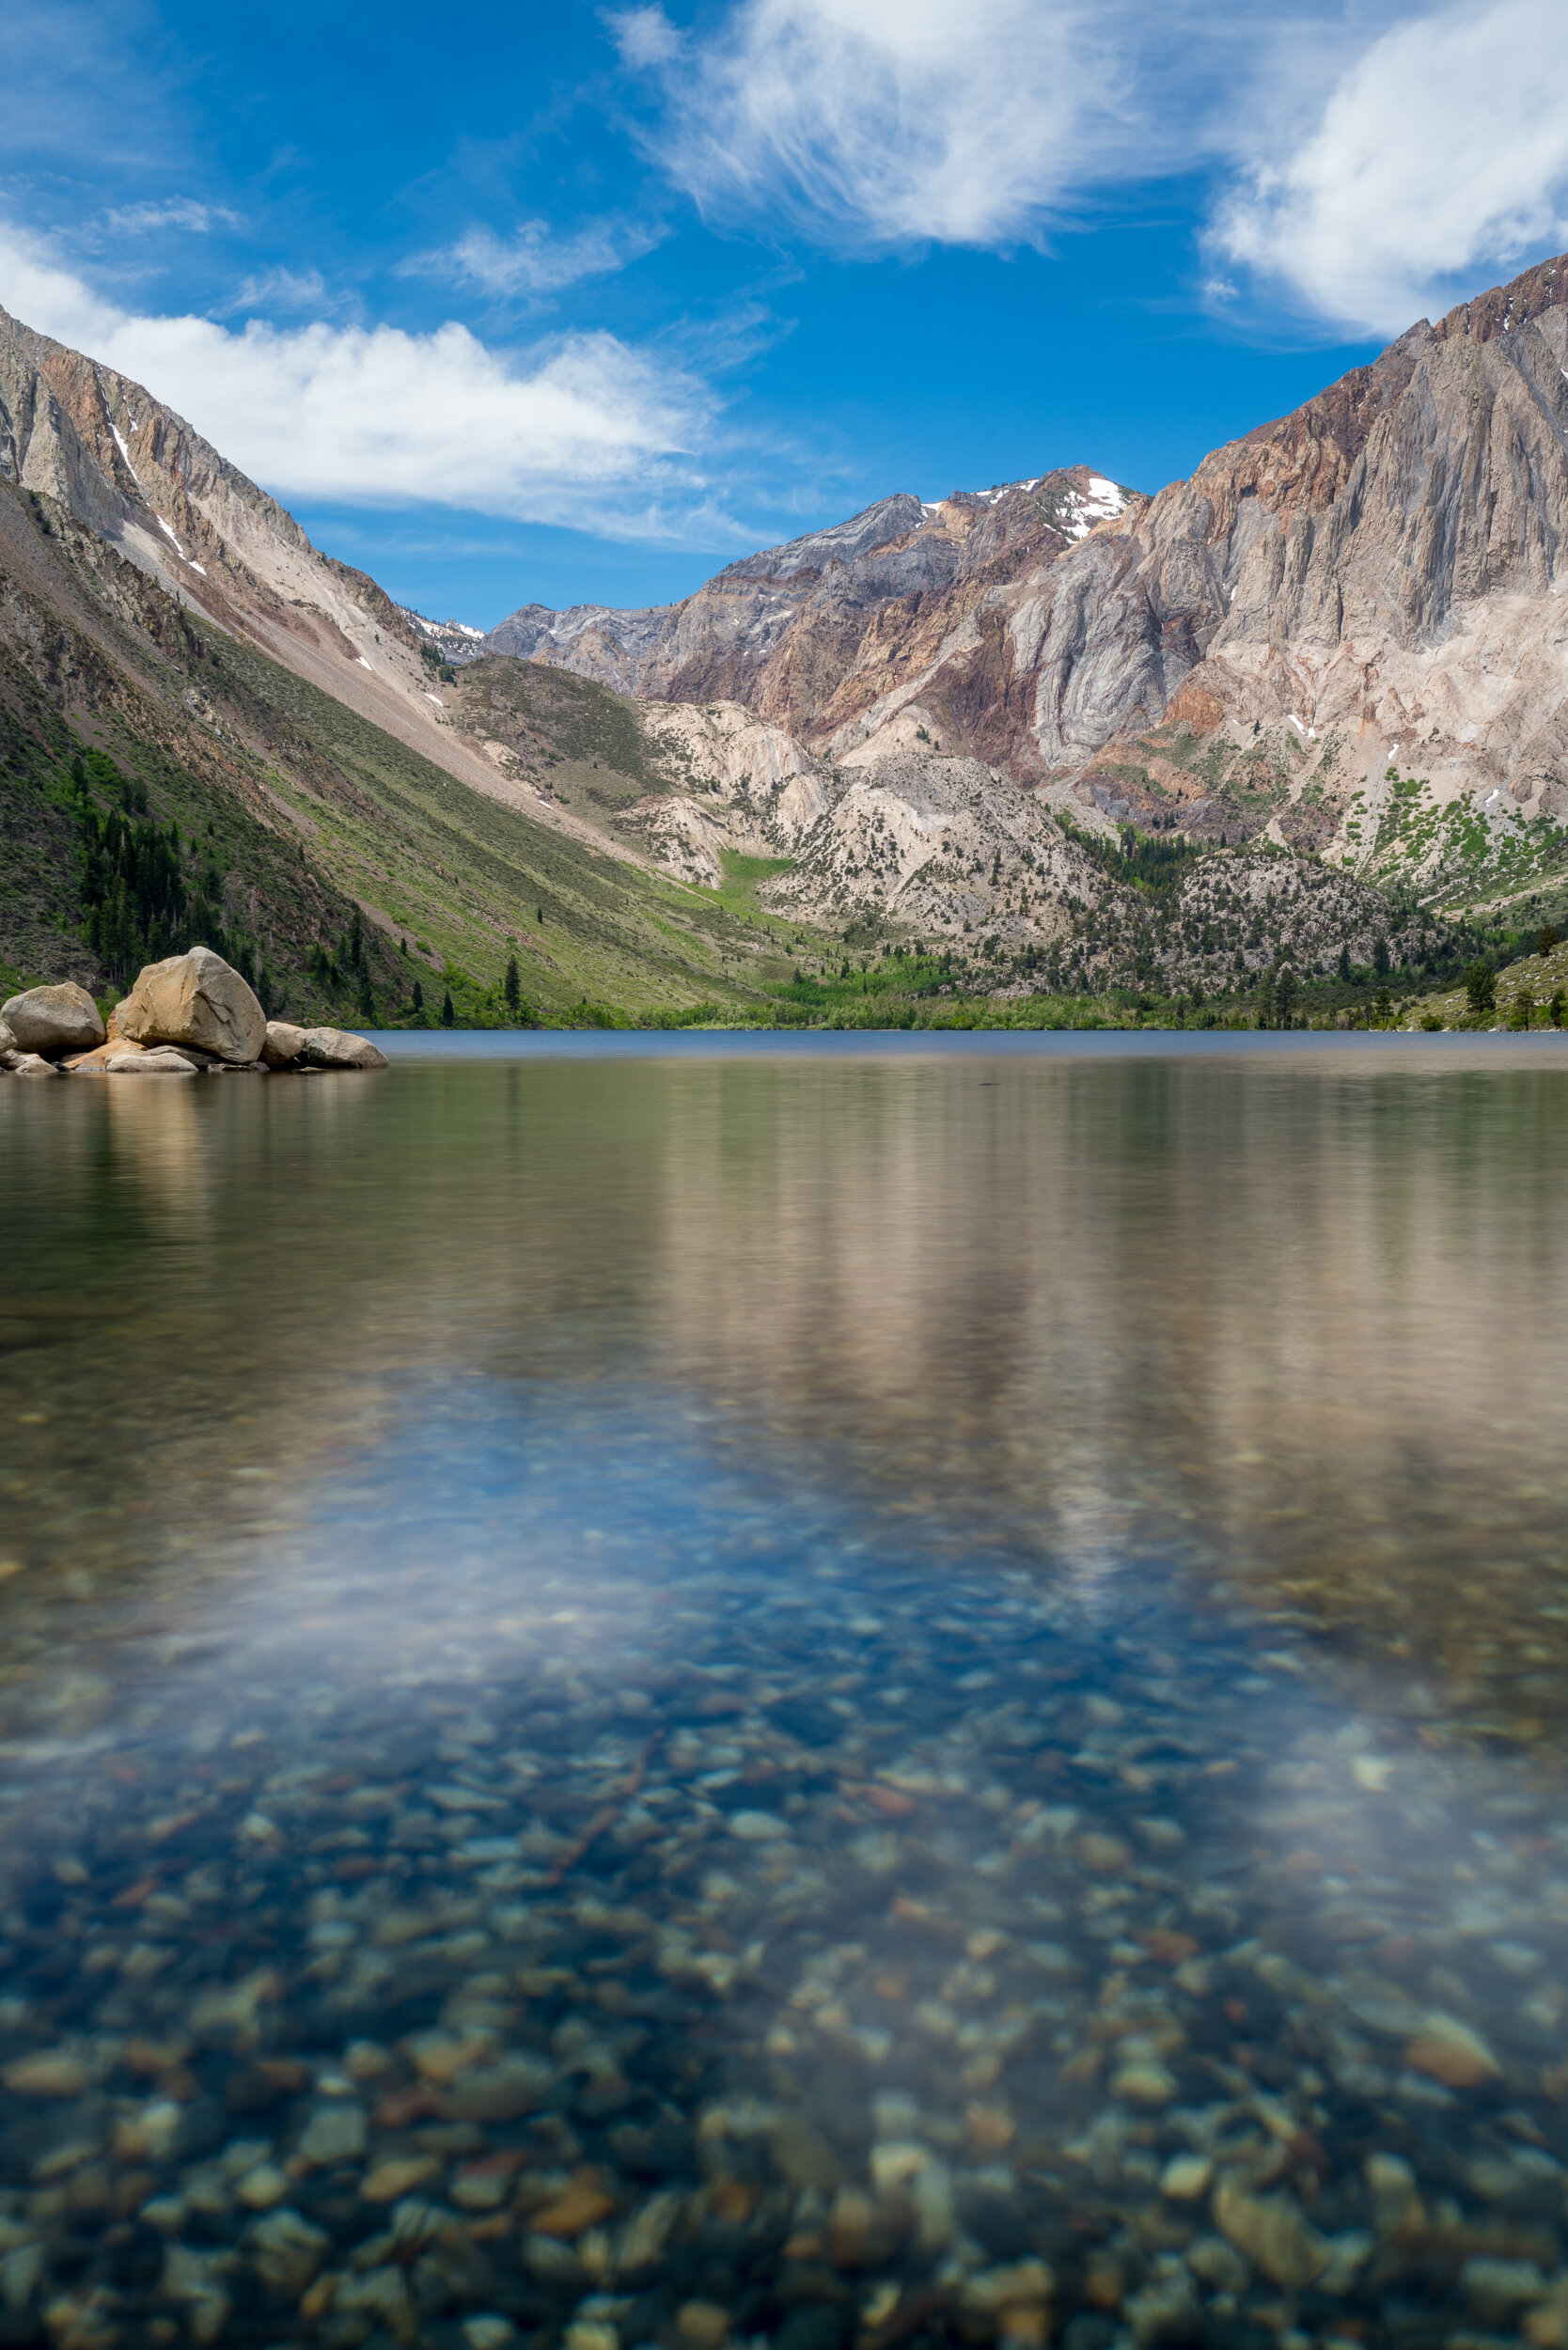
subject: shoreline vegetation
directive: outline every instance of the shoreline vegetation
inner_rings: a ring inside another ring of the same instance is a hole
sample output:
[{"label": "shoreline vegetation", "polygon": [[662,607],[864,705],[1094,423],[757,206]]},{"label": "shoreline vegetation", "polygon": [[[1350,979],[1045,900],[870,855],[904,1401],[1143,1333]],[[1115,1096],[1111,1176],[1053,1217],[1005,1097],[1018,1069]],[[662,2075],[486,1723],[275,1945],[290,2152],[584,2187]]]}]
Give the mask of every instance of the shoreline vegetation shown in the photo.
[{"label": "shoreline vegetation", "polygon": [[[824,976],[797,976],[779,993],[745,1000],[637,1010],[588,998],[565,1010],[531,1005],[520,995],[514,963],[499,982],[485,987],[451,964],[436,977],[428,998],[410,1011],[388,1003],[384,1011],[355,968],[352,941],[345,950],[345,965],[356,980],[354,1005],[366,1026],[403,1032],[449,1028],[470,1031],[574,1030],[1065,1031],[1134,1030],[1471,1032],[1568,1030],[1568,947],[1552,936],[1517,953],[1481,957],[1445,989],[1421,988],[1413,971],[1352,973],[1331,984],[1296,985],[1287,964],[1244,991],[1207,995],[1200,988],[1169,994],[1126,986],[1091,994],[985,990],[952,956],[917,956],[902,948],[843,957]],[[112,1037],[116,1011],[128,998],[112,985],[90,999]],[[323,980],[336,958],[323,947],[320,958]],[[23,987],[49,987],[51,979],[23,979]]]},{"label": "shoreline vegetation", "polygon": [[[1280,939],[1271,964],[1235,969],[1227,986],[1173,988],[1151,965],[1086,992],[1036,949],[1011,955],[999,935],[922,943],[882,916],[852,921],[841,935],[772,915],[756,899],[759,860],[736,860],[722,891],[663,883],[671,895],[705,902],[747,951],[714,958],[713,993],[699,993],[695,969],[682,973],[685,1001],[636,1002],[603,987],[607,969],[580,968],[588,986],[572,1001],[553,963],[565,910],[557,903],[525,906],[496,940],[507,960],[487,976],[476,973],[473,930],[453,953],[355,897],[311,894],[301,933],[284,942],[254,889],[236,885],[229,842],[149,800],[148,786],[100,749],[77,750],[51,780],[52,802],[70,826],[74,903],[56,916],[64,964],[99,979],[91,991],[101,1020],[110,1024],[138,967],[201,947],[235,970],[267,1017],[306,1027],[512,1029],[1143,1030],[1562,1028],[1568,1018],[1568,951],[1542,904],[1512,908],[1512,916],[1405,927],[1392,900],[1370,962],[1296,970]],[[0,955],[0,994],[55,984],[61,972],[30,970]],[[1137,841],[1130,854],[1177,854],[1170,843]],[[1134,876],[1146,893],[1169,879],[1162,868]],[[1394,959],[1402,934],[1419,960]]]},{"label": "shoreline vegetation", "polygon": [[951,954],[925,955],[887,943],[878,952],[845,953],[822,976],[800,973],[777,993],[740,1004],[704,1003],[676,1010],[635,1012],[588,1000],[567,1013],[537,1013],[509,995],[516,975],[487,991],[476,990],[463,974],[448,973],[442,1013],[384,1023],[394,1028],[566,1029],[1074,1030],[1482,1031],[1568,1028],[1568,948],[1547,925],[1530,944],[1513,939],[1450,976],[1454,983],[1435,990],[1431,974],[1404,969],[1352,971],[1330,983],[1299,984],[1286,963],[1243,991],[1208,995],[1200,988],[1168,994],[1124,986],[1090,995],[1057,992],[985,991],[973,968]]}]

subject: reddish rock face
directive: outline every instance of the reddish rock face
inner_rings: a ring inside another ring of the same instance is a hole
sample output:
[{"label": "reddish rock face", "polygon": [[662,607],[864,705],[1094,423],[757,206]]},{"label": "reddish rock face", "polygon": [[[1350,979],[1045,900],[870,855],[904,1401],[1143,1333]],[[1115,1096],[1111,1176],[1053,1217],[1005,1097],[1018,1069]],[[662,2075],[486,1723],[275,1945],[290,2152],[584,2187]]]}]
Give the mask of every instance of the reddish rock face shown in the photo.
[{"label": "reddish rock face", "polygon": [[1080,465],[1025,481],[926,505],[908,494],[888,497],[846,523],[731,564],[683,603],[632,613],[586,606],[562,614],[527,606],[494,631],[486,649],[564,666],[624,691],[666,701],[740,703],[820,751],[840,748],[839,737],[874,732],[880,703],[918,689],[923,707],[972,751],[1032,776],[1039,769],[1028,740],[1028,694],[1014,659],[1006,621],[1021,586],[1061,559],[1085,535],[1142,501]]}]

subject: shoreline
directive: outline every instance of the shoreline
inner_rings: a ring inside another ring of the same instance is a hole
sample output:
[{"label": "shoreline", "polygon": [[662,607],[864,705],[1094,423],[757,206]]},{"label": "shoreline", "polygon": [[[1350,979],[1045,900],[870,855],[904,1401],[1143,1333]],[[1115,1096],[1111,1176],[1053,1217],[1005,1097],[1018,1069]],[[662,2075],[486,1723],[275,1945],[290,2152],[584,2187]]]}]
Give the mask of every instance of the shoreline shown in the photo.
[{"label": "shoreline", "polygon": [[638,1029],[368,1031],[368,1039],[394,1063],[560,1058],[868,1057],[896,1058],[963,1055],[1058,1058],[1299,1058],[1318,1054],[1339,1058],[1457,1059],[1461,1055],[1491,1060],[1500,1051],[1512,1062],[1531,1054],[1568,1060],[1568,1032],[1401,1032],[1123,1029],[1058,1030],[757,1029]]}]

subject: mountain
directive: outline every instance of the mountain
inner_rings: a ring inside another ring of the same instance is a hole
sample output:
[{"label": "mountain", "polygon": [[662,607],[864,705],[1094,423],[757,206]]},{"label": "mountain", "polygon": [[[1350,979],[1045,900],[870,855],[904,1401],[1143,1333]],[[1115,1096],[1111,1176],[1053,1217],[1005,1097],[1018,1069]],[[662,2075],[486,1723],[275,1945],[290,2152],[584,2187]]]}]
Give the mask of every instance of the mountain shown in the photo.
[{"label": "mountain", "polygon": [[[1082,466],[927,505],[906,493],[886,498],[847,522],[732,563],[682,604],[630,613],[586,605],[562,614],[526,605],[490,633],[484,650],[564,665],[630,694],[675,702],[734,701],[823,750],[868,734],[867,714],[893,692],[917,690],[952,655],[955,634],[976,648],[995,634],[982,621],[1011,583],[1059,560],[1097,522],[1126,512],[1130,494]],[[1011,734],[1000,673],[970,674],[965,744],[982,756],[997,755]]]},{"label": "mountain", "polygon": [[[781,965],[765,932],[736,910],[703,900],[505,774],[471,732],[454,728],[438,650],[372,580],[316,551],[296,522],[143,387],[0,314],[0,979],[72,976],[101,990],[152,953],[202,937],[266,977],[274,1008],[309,1017],[407,1015],[417,981],[432,1011],[449,986],[461,1017],[501,1016],[498,986],[513,955],[528,1003],[559,1017],[597,1001],[636,1012],[749,998]],[[579,691],[619,713],[615,697],[587,686]]]},{"label": "mountain", "polygon": [[292,518],[145,389],[0,315],[0,963],[113,979],[102,832],[113,807],[179,828],[178,918],[243,943],[303,1012],[368,986],[388,1015],[408,1006],[417,969],[454,987],[460,1016],[490,1016],[503,964],[515,954],[529,1002],[569,1017],[589,998],[658,1017],[705,1000],[758,1009],[855,950],[926,948],[931,987],[1005,995],[1122,986],[1234,998],[1283,961],[1331,1002],[1348,966],[1451,972],[1482,933],[1497,947],[1568,900],[1568,768],[1559,574],[1568,489],[1568,264],[1551,263],[1405,337],[1284,420],[1254,430],[1152,498],[1081,465],[931,503],[898,494],[842,524],[730,564],[684,603],[651,610],[521,608],[489,634],[398,608],[371,579],[318,553]]},{"label": "mountain", "polygon": [[567,666],[656,700],[724,698],[790,733],[817,769],[917,773],[938,753],[970,757],[1103,833],[1125,823],[1202,844],[1270,839],[1448,912],[1560,901],[1568,811],[1568,695],[1563,691],[1568,511],[1568,258],[1560,258],[1408,333],[1283,420],[1258,427],[1150,499],[1081,469],[931,506],[890,497],[847,524],[729,567],[685,603],[650,613],[524,608],[490,634],[484,649]]}]

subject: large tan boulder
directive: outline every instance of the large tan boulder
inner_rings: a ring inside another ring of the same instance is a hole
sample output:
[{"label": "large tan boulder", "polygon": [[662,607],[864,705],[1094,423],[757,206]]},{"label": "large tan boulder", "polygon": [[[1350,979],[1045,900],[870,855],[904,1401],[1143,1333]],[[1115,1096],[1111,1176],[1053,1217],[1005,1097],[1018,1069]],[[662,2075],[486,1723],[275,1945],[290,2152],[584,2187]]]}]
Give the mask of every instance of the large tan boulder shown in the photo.
[{"label": "large tan boulder", "polygon": [[7,1024],[0,1019],[0,1056],[16,1048],[16,1039]]},{"label": "large tan boulder", "polygon": [[143,968],[128,996],[116,1009],[117,1026],[123,1036],[144,1044],[187,1045],[239,1064],[259,1058],[266,1032],[266,1017],[257,997],[243,979],[212,949],[199,946],[186,953]]},{"label": "large tan boulder", "polygon": [[299,1063],[306,1050],[307,1031],[294,1025],[278,1021],[269,1021],[260,1057],[271,1070],[293,1067]]},{"label": "large tan boulder", "polygon": [[388,1065],[384,1055],[366,1038],[331,1027],[313,1027],[305,1031],[303,1058],[306,1065],[321,1069],[368,1070],[384,1068]]},{"label": "large tan boulder", "polygon": [[35,988],[11,997],[0,1009],[0,1019],[9,1030],[16,1049],[51,1057],[90,1049],[105,1042],[105,1026],[91,995],[77,983],[70,981]]}]

